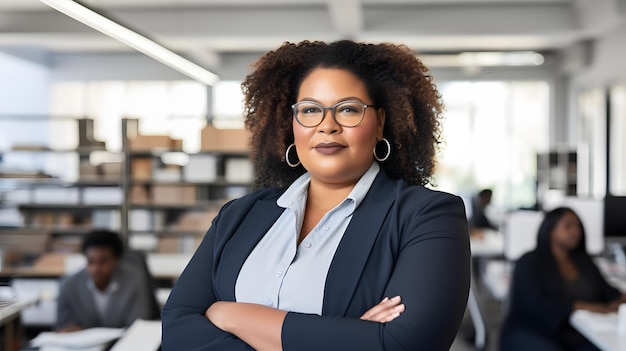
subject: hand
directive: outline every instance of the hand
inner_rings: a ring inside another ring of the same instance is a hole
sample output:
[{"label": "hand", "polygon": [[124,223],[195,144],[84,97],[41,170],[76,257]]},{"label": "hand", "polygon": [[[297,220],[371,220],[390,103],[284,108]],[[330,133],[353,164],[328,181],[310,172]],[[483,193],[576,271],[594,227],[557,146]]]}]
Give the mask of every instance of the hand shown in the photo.
[{"label": "hand", "polygon": [[386,297],[379,303],[363,314],[359,319],[375,322],[381,323],[385,323],[390,322],[398,317],[405,309],[405,305],[401,303],[401,296],[396,296],[390,299]]}]

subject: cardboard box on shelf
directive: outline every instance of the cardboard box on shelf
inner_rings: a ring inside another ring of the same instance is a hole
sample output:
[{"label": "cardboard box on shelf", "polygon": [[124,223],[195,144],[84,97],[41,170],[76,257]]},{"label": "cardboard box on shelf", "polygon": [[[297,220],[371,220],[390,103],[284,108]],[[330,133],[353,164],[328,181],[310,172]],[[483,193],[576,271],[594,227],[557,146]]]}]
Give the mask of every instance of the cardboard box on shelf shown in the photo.
[{"label": "cardboard box on shelf", "polygon": [[198,231],[200,232],[208,230],[210,226],[212,221],[219,211],[215,210],[209,210],[207,211],[191,211],[183,213],[178,219],[171,229],[179,231]]},{"label": "cardboard box on shelf", "polygon": [[160,237],[158,241],[157,247],[156,251],[159,253],[179,253],[180,251],[180,239],[177,237]]},{"label": "cardboard box on shelf", "polygon": [[105,162],[101,164],[100,163],[100,167],[102,175],[106,177],[115,176],[119,177],[123,172],[123,163],[121,162]]},{"label": "cardboard box on shelf", "polygon": [[153,204],[162,204],[185,205],[193,205],[196,201],[196,187],[191,185],[154,185],[152,188],[152,197],[151,199]]},{"label": "cardboard box on shelf", "polygon": [[147,204],[148,202],[148,193],[146,187],[141,185],[133,185],[130,190],[130,195],[129,199],[131,204]]},{"label": "cardboard box on shelf", "polygon": [[238,152],[245,152],[249,151],[249,143],[250,133],[244,129],[218,129],[210,125],[208,125],[201,130],[201,150],[206,151]]},{"label": "cardboard box on shelf", "polygon": [[152,177],[152,166],[153,162],[152,158],[144,157],[140,158],[133,158],[131,162],[131,178],[134,180],[150,180]]},{"label": "cardboard box on shelf", "polygon": [[99,177],[98,176],[98,171],[97,167],[88,162],[80,162],[79,167],[79,176],[81,180],[94,180]]},{"label": "cardboard box on shelf", "polygon": [[166,135],[138,135],[133,138],[129,139],[129,149],[133,151],[149,151],[155,148],[162,148],[170,150],[182,150],[182,140],[173,139]]}]

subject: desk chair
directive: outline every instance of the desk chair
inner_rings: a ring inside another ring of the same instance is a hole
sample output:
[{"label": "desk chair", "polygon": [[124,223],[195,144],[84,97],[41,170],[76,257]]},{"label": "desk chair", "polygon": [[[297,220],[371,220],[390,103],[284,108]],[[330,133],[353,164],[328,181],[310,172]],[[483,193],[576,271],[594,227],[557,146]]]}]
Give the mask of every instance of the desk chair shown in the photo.
[{"label": "desk chair", "polygon": [[149,305],[150,303],[150,311],[149,320],[156,320],[160,319],[160,307],[156,295],[157,284],[151,273],[147,264],[146,257],[140,251],[127,250],[122,258],[122,261],[132,265],[139,268],[144,274],[143,278],[146,285],[150,287],[150,292],[151,290]]}]

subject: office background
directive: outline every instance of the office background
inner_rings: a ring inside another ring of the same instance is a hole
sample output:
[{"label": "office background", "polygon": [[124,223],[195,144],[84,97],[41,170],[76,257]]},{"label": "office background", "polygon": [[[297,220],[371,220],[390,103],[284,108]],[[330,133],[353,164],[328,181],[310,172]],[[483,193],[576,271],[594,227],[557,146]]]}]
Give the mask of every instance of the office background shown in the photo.
[{"label": "office background", "polygon": [[[100,165],[107,164],[116,182],[128,182],[117,194],[108,200],[120,208],[89,211],[88,220],[122,230],[131,244],[150,253],[191,253],[207,221],[197,218],[213,212],[220,202],[248,191],[250,168],[245,162],[245,150],[209,145],[209,138],[219,138],[221,128],[241,127],[239,85],[258,56],[286,41],[355,39],[359,41],[404,43],[413,49],[431,70],[447,108],[444,127],[446,139],[434,180],[437,188],[459,194],[468,200],[482,187],[495,189],[491,215],[502,223],[511,210],[548,208],[570,198],[594,201],[597,210],[606,197],[626,196],[626,59],[626,0],[271,0],[95,0],[83,2],[108,17],[156,41],[220,76],[214,85],[203,84],[35,0],[5,0],[0,3],[0,171],[9,174],[40,172],[50,175],[65,189],[83,181],[89,172],[107,175]],[[6,179],[0,180],[0,227],[13,228],[55,227],[74,234],[83,231],[87,220],[59,216],[57,211],[52,219],[23,210],[33,196],[45,196],[30,180]],[[88,163],[99,169],[88,169],[81,153],[35,153],[33,147],[75,151],[80,145],[79,118],[94,121],[82,130],[91,142],[105,142],[105,154],[89,155]],[[590,221],[601,243],[593,249],[597,255],[605,250],[603,212],[597,212]],[[213,164],[213,178],[188,181],[206,170],[188,165]],[[143,145],[131,144],[136,135],[169,137]],[[179,203],[150,203],[158,208],[134,204],[179,196]],[[186,189],[173,189],[166,183],[187,178]],[[73,244],[66,234],[56,248],[62,251]],[[186,214],[187,227],[171,228],[180,223],[181,213]],[[183,151],[162,157],[163,147]],[[217,131],[206,129],[207,121],[218,127]],[[55,207],[69,208],[75,205],[66,202]],[[100,186],[90,185],[96,197]],[[152,146],[160,147],[155,157]]]}]

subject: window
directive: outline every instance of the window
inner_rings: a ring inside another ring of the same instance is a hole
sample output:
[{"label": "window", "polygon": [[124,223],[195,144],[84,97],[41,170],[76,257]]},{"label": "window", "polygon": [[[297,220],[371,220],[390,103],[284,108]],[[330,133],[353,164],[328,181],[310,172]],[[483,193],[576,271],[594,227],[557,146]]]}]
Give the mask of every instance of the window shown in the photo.
[{"label": "window", "polygon": [[494,190],[493,201],[494,207],[505,209],[535,206],[536,202],[536,156],[538,152],[547,150],[549,142],[548,128],[549,124],[549,87],[547,83],[538,81],[518,82],[491,81],[485,82],[453,81],[439,84],[439,89],[446,107],[443,127],[445,140],[434,177],[436,186],[443,190],[459,194],[467,199],[483,188],[490,188]]}]

